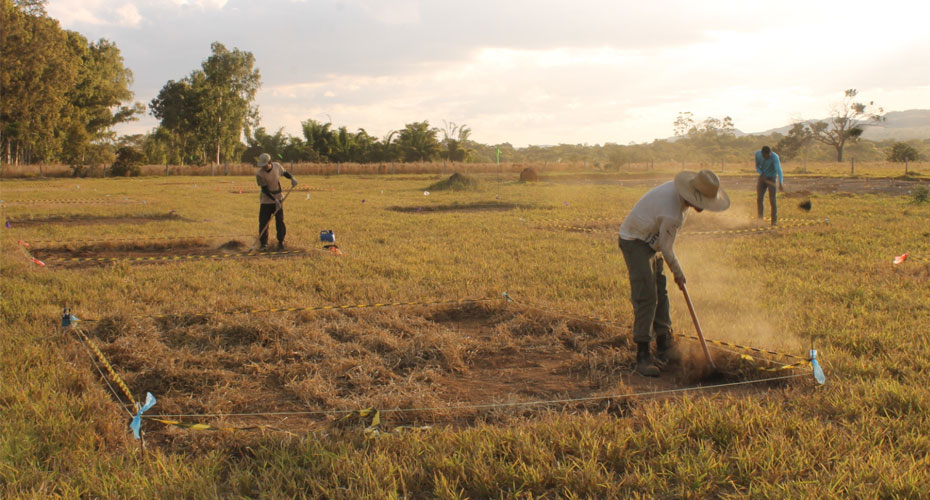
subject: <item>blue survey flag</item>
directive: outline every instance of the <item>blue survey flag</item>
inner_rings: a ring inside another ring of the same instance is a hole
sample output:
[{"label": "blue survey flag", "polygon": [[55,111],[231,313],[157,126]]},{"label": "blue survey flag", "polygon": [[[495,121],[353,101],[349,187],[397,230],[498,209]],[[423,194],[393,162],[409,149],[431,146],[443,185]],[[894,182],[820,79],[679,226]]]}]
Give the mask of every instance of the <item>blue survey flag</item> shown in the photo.
[{"label": "blue survey flag", "polygon": [[156,399],[150,392],[146,392],[146,401],[138,410],[137,414],[133,418],[130,425],[136,439],[140,439],[140,430],[142,414],[156,404]]},{"label": "blue survey flag", "polygon": [[825,382],[825,375],[818,361],[817,356],[817,351],[812,349],[810,352],[811,363],[813,370],[815,380],[822,386]]}]

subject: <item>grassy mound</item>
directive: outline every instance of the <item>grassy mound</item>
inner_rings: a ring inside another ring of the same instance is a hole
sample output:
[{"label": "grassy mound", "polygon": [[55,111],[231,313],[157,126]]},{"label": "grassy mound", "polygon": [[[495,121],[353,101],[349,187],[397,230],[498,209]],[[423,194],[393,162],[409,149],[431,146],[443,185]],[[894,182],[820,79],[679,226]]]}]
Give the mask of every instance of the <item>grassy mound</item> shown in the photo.
[{"label": "grassy mound", "polygon": [[478,187],[478,182],[475,178],[459,173],[454,173],[447,179],[434,183],[427,188],[427,191],[442,191],[446,190],[461,191],[465,191],[476,190]]}]

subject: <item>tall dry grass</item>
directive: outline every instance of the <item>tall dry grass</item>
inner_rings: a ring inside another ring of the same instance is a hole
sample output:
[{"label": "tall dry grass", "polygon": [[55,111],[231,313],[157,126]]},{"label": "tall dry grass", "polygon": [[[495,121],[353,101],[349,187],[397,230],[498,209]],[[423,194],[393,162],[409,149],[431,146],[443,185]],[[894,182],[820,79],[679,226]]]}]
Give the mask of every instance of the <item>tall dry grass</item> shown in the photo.
[{"label": "tall dry grass", "polygon": [[[385,430],[402,423],[436,424],[428,430],[399,430],[366,440],[361,424],[338,426],[294,419],[254,420],[291,431],[198,432],[143,423],[152,438],[144,452],[128,430],[129,413],[118,405],[80,343],[57,328],[62,307],[71,306],[76,316],[106,320],[82,325],[105,350],[139,399],[149,390],[177,410],[248,409],[278,402],[308,408],[457,402],[439,389],[480,373],[479,362],[511,354],[510,363],[467,391],[478,402],[517,391],[508,385],[546,355],[566,363],[565,381],[586,381],[605,393],[626,393],[629,370],[628,332],[517,310],[484,316],[422,308],[371,312],[203,317],[202,313],[264,308],[499,296],[502,291],[548,309],[628,325],[632,314],[625,270],[615,240],[581,233],[537,229],[536,219],[581,220],[609,216],[619,221],[647,188],[595,183],[517,183],[515,172],[498,184],[495,173],[480,174],[477,191],[423,193],[436,174],[336,175],[302,180],[323,189],[295,196],[285,204],[290,244],[317,249],[319,230],[334,229],[344,258],[316,254],[290,259],[237,259],[144,266],[123,262],[83,267],[38,267],[25,259],[16,242],[131,237],[214,237],[256,232],[258,195],[230,192],[229,185],[251,183],[252,177],[4,180],[1,188],[20,198],[124,197],[149,203],[110,205],[3,205],[4,215],[14,220],[43,219],[45,223],[0,229],[0,496],[7,498],[229,498],[485,498],[489,497],[682,498],[922,498],[930,488],[930,449],[925,429],[930,428],[930,343],[926,334],[930,318],[930,207],[902,196],[815,193],[811,215],[785,205],[781,217],[829,217],[832,224],[746,237],[712,238],[682,235],[676,247],[705,333],[712,338],[803,354],[813,339],[827,371],[828,384],[816,388],[809,375],[782,386],[661,397],[617,398],[599,406],[555,405],[530,411],[507,409],[452,423],[442,414],[384,414]],[[756,195],[748,189],[732,189],[730,216],[749,219]],[[673,322],[680,333],[694,332],[680,293],[671,288]],[[67,217],[125,217],[125,223],[70,224]],[[717,219],[691,213],[692,223],[708,229]],[[179,218],[133,222],[175,210]],[[474,210],[491,203],[510,204],[511,210]],[[912,258],[897,267],[890,260],[906,251]],[[113,245],[107,251],[138,252],[138,247]],[[241,422],[203,417],[212,424]]]}]

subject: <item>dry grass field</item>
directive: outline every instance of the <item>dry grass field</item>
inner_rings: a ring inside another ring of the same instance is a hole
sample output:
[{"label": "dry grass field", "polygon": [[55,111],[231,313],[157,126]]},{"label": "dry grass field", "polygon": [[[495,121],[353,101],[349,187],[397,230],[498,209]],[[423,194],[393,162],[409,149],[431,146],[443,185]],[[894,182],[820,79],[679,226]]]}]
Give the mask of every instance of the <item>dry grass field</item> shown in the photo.
[{"label": "dry grass field", "polygon": [[[643,193],[678,169],[622,173],[543,170],[540,183],[516,183],[518,171],[477,170],[478,187],[467,191],[427,190],[444,176],[434,173],[296,175],[302,183],[286,201],[287,250],[256,253],[258,197],[252,178],[186,176],[98,179],[3,180],[0,274],[0,498],[925,498],[930,485],[930,205],[914,201],[923,173],[906,179],[876,170],[856,178],[785,173],[788,192],[780,196],[780,229],[754,218],[754,178],[734,167],[721,177],[734,203],[726,213],[692,213],[676,245],[699,317],[723,376],[709,377],[681,292],[671,287],[673,321],[686,358],[654,381],[632,374],[630,289],[615,234],[623,217]],[[136,410],[88,346],[97,346],[137,402],[149,391],[158,399],[142,420],[143,441],[134,439],[128,423]],[[827,375],[819,386],[804,361],[813,342]],[[333,230],[339,253],[323,247],[321,230]],[[60,328],[64,307],[81,320],[71,329]],[[810,213],[797,207],[803,199],[813,202]]]}]

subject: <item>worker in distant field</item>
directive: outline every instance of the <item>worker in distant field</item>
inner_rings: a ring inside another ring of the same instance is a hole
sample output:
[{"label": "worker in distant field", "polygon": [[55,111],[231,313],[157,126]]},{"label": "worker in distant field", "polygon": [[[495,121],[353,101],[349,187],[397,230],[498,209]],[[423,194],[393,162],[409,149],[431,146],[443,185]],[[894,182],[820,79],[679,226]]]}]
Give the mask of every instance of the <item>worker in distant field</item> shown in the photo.
[{"label": "worker in distant field", "polygon": [[276,235],[278,243],[277,249],[282,251],[285,247],[284,243],[286,232],[286,227],[284,222],[283,197],[280,181],[281,176],[290,179],[292,188],[298,185],[298,181],[277,162],[271,162],[270,154],[264,153],[257,158],[258,171],[256,175],[257,183],[261,190],[261,195],[259,219],[259,229],[260,251],[267,251],[268,233],[268,227],[271,217],[275,216]]},{"label": "worker in distant field", "polygon": [[778,155],[772,151],[770,147],[766,145],[759,150],[755,152],[756,171],[760,174],[757,183],[757,206],[759,219],[762,219],[764,214],[764,198],[766,191],[769,191],[769,196],[771,211],[771,226],[777,225],[776,178],[778,183],[778,189],[783,192],[783,173]]},{"label": "worker in distant field", "polygon": [[675,357],[673,336],[663,259],[667,263],[680,289],[685,286],[685,276],[674,252],[675,239],[686,218],[688,209],[716,211],[726,210],[730,203],[728,195],[720,187],[718,178],[710,169],[697,172],[680,172],[674,180],[653,188],[640,199],[623,221],[619,231],[619,245],[628,268],[634,313],[633,336],[637,351],[635,371],[640,374],[653,377],[659,376],[659,369],[654,362],[650,350],[651,340],[656,340],[656,360],[662,367]]}]

